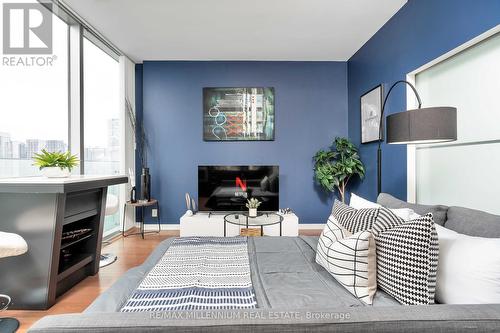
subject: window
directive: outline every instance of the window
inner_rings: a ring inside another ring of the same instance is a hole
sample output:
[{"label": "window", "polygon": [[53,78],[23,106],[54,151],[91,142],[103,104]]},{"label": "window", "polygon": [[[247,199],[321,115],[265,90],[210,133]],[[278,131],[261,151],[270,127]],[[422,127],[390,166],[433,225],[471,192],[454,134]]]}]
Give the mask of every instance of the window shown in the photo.
[{"label": "window", "polygon": [[498,94],[500,87],[500,34],[497,34],[416,75],[417,88],[425,104],[430,106],[449,105],[457,107],[457,122],[458,140],[451,143],[416,147],[416,198],[418,203],[462,206],[486,211],[500,215],[498,200],[500,196],[500,178],[496,177],[494,170],[500,163],[500,110],[498,106]]},{"label": "window", "polygon": [[[27,63],[14,65],[0,65],[0,89],[1,93],[0,106],[0,178],[7,177],[36,176],[40,172],[33,166],[32,158],[34,154],[44,149],[51,151],[64,151],[68,149],[68,25],[52,13],[48,15],[52,15],[53,29],[53,64],[33,65]],[[3,3],[12,1],[2,1],[0,3],[3,9]],[[15,59],[23,58],[20,56]]]},{"label": "window", "polygon": [[[134,86],[133,76],[121,72],[126,64],[133,64],[123,56],[123,66],[118,62],[122,53],[76,16],[62,2],[52,2],[53,12],[35,0],[0,0],[0,17],[4,17],[4,4],[33,2],[38,7],[27,16],[22,6],[10,5],[18,13],[8,14],[11,21],[10,27],[17,26],[5,33],[20,45],[9,46],[17,48],[24,47],[27,40],[31,43],[32,34],[25,38],[23,26],[25,17],[30,17],[32,12],[42,17],[41,22],[51,22],[46,17],[52,17],[52,54],[16,54],[12,57],[28,61],[23,64],[6,64],[4,58],[12,55],[4,54],[0,66],[0,177],[40,176],[40,171],[33,165],[32,156],[43,149],[50,151],[70,151],[80,157],[80,167],[73,170],[73,174],[99,175],[124,174],[125,167],[135,165],[133,160],[126,160],[126,149],[130,150],[127,156],[133,156],[130,138],[125,138],[125,113],[124,106],[125,86]],[[104,230],[105,237],[120,229],[121,209],[114,213],[106,215]],[[126,190],[124,185],[108,187],[108,201],[118,202],[118,207],[122,206]],[[51,61],[42,65],[30,63],[29,59],[50,56]],[[3,24],[0,24],[0,38],[4,37]],[[42,40],[32,39],[38,44]]]},{"label": "window", "polygon": [[[83,73],[84,109],[84,173],[88,175],[107,175],[120,173],[122,157],[121,152],[121,138],[122,118],[120,114],[119,92],[120,84],[120,69],[119,62],[105,52],[88,39],[83,38]],[[106,217],[104,227],[104,235],[120,230],[120,210],[114,214]],[[108,187],[108,200],[113,196],[119,197],[119,186]]]}]

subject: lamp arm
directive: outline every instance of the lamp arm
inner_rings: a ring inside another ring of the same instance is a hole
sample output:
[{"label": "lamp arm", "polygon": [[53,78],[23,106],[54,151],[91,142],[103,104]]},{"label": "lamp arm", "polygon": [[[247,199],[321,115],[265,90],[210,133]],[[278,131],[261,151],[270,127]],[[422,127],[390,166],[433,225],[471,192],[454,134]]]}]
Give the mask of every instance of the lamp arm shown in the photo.
[{"label": "lamp arm", "polygon": [[381,152],[382,132],[383,118],[387,101],[390,94],[396,85],[400,83],[404,83],[410,86],[414,93],[417,99],[418,103],[418,108],[421,109],[421,100],[419,95],[415,87],[409,82],[405,80],[398,80],[390,87],[385,97],[383,102],[382,107],[379,123],[379,137],[378,141],[377,160],[377,167],[378,165],[377,174],[377,180],[378,178],[377,186],[377,190],[379,195],[381,192]]},{"label": "lamp arm", "polygon": [[414,93],[417,99],[418,103],[418,107],[420,110],[422,103],[420,97],[415,87],[409,82],[405,80],[398,80],[391,86],[383,101],[381,113],[379,124],[379,139],[378,141],[380,146],[382,139],[381,140],[382,134],[383,116],[385,111],[385,107],[389,96],[394,87],[400,83],[404,83],[410,86]]}]

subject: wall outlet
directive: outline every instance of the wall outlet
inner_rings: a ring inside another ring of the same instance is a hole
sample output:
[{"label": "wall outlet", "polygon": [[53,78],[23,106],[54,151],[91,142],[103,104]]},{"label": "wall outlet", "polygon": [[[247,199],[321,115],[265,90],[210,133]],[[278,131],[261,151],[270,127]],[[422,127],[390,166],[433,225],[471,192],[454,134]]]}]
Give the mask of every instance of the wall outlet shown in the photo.
[{"label": "wall outlet", "polygon": [[158,217],[158,210],[156,209],[152,209],[151,213],[152,215],[152,217]]}]

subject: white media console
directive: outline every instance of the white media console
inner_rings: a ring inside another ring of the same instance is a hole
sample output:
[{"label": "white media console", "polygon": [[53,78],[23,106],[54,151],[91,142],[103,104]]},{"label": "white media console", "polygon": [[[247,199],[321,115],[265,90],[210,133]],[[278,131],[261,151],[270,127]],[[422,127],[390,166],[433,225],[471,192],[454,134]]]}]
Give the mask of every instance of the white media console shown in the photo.
[{"label": "white media console", "polygon": [[[221,213],[210,213],[199,212],[191,216],[184,214],[180,219],[180,237],[195,236],[224,236],[224,218],[225,214]],[[282,227],[282,236],[298,236],[298,229],[299,219],[294,213],[284,214],[279,214],[283,216]],[[279,236],[279,224],[264,226],[264,236]],[[240,234],[240,226],[228,223],[226,223],[226,236],[236,236]]]}]

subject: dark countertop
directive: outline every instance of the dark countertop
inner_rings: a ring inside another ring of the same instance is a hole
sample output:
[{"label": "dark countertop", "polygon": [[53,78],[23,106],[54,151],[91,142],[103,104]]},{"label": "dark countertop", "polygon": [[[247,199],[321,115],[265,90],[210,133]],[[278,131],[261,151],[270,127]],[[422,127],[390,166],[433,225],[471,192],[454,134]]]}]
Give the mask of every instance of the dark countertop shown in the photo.
[{"label": "dark countertop", "polygon": [[64,193],[114,185],[128,182],[128,177],[124,175],[105,175],[101,176],[81,175],[77,175],[64,178],[30,177],[8,178],[0,179],[0,193]]}]

